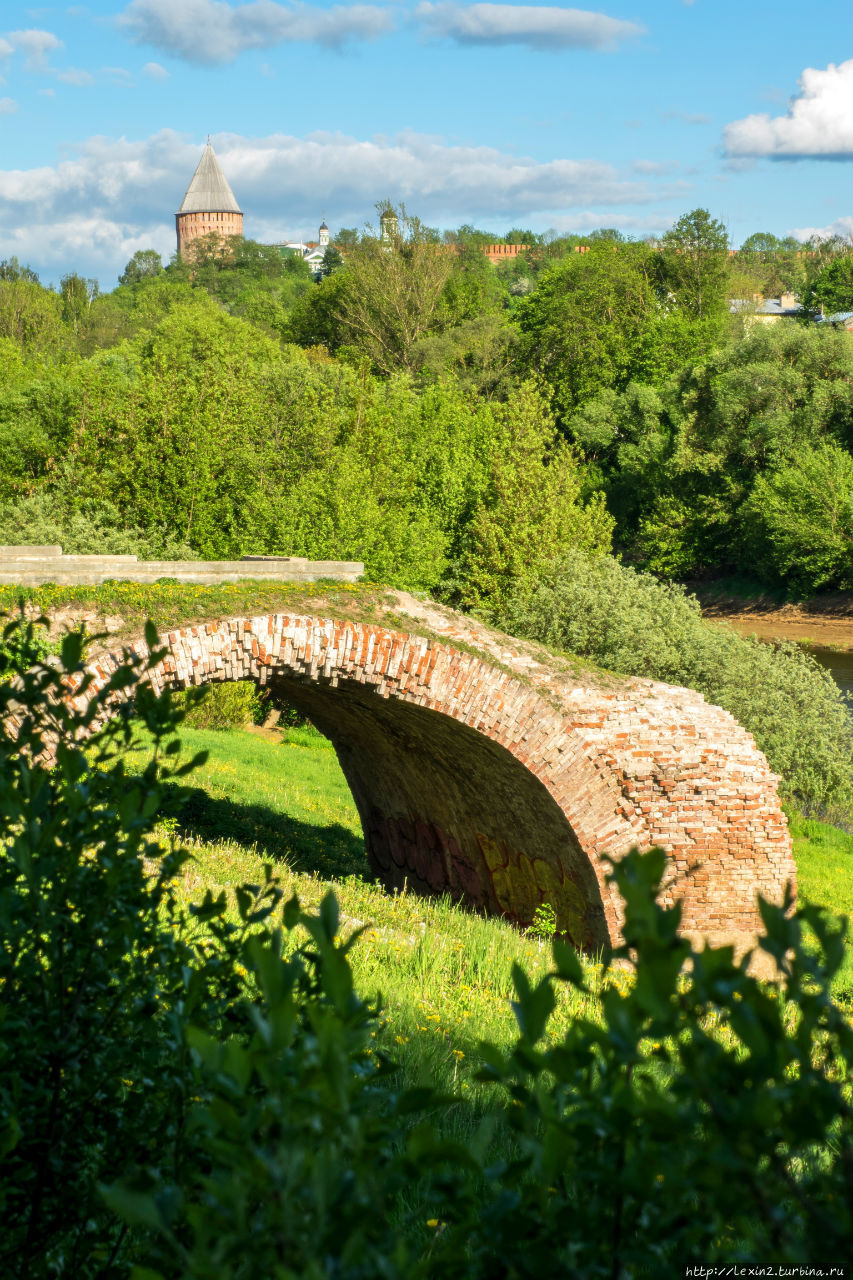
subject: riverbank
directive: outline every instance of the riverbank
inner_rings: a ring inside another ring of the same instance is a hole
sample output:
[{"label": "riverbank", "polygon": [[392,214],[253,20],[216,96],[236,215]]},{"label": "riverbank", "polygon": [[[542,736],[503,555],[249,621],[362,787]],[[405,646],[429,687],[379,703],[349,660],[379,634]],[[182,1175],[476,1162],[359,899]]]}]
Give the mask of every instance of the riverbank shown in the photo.
[{"label": "riverbank", "polygon": [[853,652],[853,592],[839,592],[810,598],[796,603],[775,601],[771,596],[741,596],[718,588],[693,586],[692,590],[699,600],[703,614],[709,620],[727,622],[741,635],[754,635],[763,640],[784,639],[842,651]]}]

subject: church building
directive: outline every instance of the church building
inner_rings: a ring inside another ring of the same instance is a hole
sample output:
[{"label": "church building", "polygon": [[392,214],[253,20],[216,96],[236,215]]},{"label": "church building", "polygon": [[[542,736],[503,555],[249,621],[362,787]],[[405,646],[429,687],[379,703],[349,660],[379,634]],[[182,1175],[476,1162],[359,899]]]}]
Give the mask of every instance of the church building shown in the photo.
[{"label": "church building", "polygon": [[180,257],[187,257],[189,247],[193,241],[213,233],[223,238],[243,235],[243,215],[211,145],[208,141],[176,216],[177,252]]}]

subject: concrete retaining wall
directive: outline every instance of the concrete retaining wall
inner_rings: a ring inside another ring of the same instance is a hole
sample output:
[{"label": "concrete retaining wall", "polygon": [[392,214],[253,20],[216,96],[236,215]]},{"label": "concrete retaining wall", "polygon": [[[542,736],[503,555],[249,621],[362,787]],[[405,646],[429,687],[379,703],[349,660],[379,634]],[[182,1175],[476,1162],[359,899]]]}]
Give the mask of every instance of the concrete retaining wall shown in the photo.
[{"label": "concrete retaining wall", "polygon": [[313,581],[324,577],[352,583],[362,576],[364,568],[362,562],[313,561],[300,557],[247,557],[232,561],[139,561],[135,555],[64,555],[60,546],[0,546],[0,584],[36,586],[48,583],[67,585],[92,585],[115,579],[151,584],[164,577],[191,584],[208,585],[246,580],[291,581]]}]

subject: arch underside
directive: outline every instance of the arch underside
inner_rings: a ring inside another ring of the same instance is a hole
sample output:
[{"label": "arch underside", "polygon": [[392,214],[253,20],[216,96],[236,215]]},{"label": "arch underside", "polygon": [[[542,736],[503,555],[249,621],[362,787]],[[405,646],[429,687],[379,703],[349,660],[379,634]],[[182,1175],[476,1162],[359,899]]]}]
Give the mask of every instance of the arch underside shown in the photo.
[{"label": "arch underside", "polygon": [[432,710],[392,698],[380,698],[359,682],[341,681],[333,688],[280,677],[269,682],[331,739],[360,814],[370,868],[389,888],[407,887],[421,893],[444,893],[493,914],[501,914],[523,925],[530,925],[537,907],[547,902],[555,909],[558,926],[579,946],[601,949],[609,940],[598,880],[566,817],[540,780],[503,747],[470,727]]}]

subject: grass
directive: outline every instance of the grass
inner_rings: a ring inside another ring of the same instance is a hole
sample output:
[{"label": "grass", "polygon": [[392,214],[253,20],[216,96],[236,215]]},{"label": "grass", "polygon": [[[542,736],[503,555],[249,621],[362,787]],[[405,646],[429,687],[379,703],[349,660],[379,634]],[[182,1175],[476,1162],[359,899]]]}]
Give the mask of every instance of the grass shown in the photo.
[{"label": "grass", "polygon": [[346,584],[333,580],[299,583],[250,581],[209,585],[184,584],[165,581],[149,584],[115,580],[95,585],[69,586],[48,583],[37,587],[0,585],[0,613],[15,614],[22,598],[31,609],[48,613],[64,610],[95,615],[99,619],[121,620],[112,634],[119,640],[142,634],[146,620],[150,618],[163,634],[187,624],[231,616],[314,611],[319,603],[331,616],[342,615],[369,620],[386,601],[387,588],[365,583]]},{"label": "grass", "polygon": [[[367,997],[380,992],[385,1008],[382,1035],[408,1083],[429,1078],[443,1088],[459,1090],[485,1103],[492,1087],[474,1081],[478,1041],[488,1038],[509,1048],[516,1028],[511,1006],[513,964],[520,964],[532,978],[550,969],[550,943],[522,934],[509,924],[457,907],[446,898],[426,899],[407,893],[391,894],[370,879],[357,811],[330,742],[311,727],[289,729],[281,736],[246,730],[199,730],[182,727],[185,752],[209,751],[208,761],[196,769],[174,833],[195,855],[183,870],[179,891],[187,902],[263,878],[263,864],[273,862],[287,896],[295,892],[304,906],[317,906],[331,886],[340,904],[344,934],[366,925],[364,934],[350,954],[358,991]],[[552,1030],[556,1037],[574,1015],[592,1012],[596,995],[582,997],[563,987]],[[593,993],[603,982],[601,967],[589,962]],[[609,979],[619,984],[627,980],[619,971]]]},{"label": "grass", "polygon": [[[409,893],[391,894],[370,879],[357,812],[331,744],[312,727],[288,729],[283,735],[244,730],[217,731],[182,728],[182,735],[186,752],[208,751],[208,760],[192,776],[193,785],[180,814],[178,834],[191,848],[195,858],[184,868],[181,894],[188,901],[263,878],[263,863],[274,863],[287,895],[296,893],[305,906],[316,906],[331,886],[339,899],[344,931],[367,926],[351,955],[357,987],[365,996],[380,992],[386,1009],[382,1034],[409,1083],[428,1077],[446,1089],[464,1089],[485,1102],[491,1088],[473,1081],[478,1042],[486,1038],[508,1048],[514,1038],[512,967],[518,963],[533,980],[551,967],[548,942],[523,934],[506,922],[481,916],[442,899],[425,899]],[[853,914],[853,838],[823,823],[791,815],[802,899]],[[574,1016],[595,1016],[602,982],[626,983],[627,976],[617,970],[604,979],[600,965],[588,962],[591,996],[563,987],[551,1031],[558,1037]],[[853,954],[849,953],[838,983],[838,995],[853,996]]]},{"label": "grass", "polygon": [[[794,843],[794,854],[797,867],[799,896],[802,901],[827,908],[837,915],[846,915],[853,921],[853,836],[826,823],[795,813],[788,813],[789,823]],[[847,1002],[853,1002],[853,946],[848,945],[843,966],[836,977],[835,988],[836,994]]]}]

